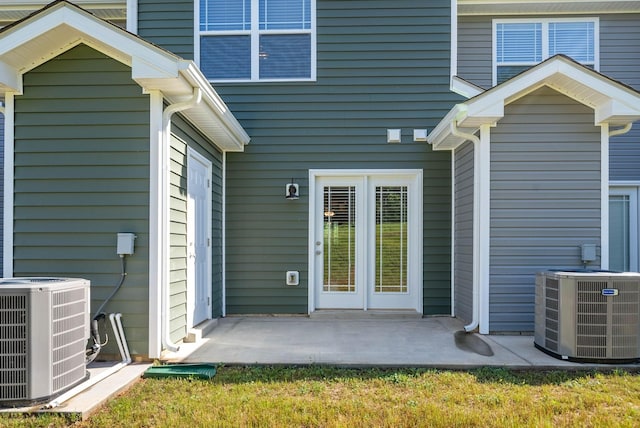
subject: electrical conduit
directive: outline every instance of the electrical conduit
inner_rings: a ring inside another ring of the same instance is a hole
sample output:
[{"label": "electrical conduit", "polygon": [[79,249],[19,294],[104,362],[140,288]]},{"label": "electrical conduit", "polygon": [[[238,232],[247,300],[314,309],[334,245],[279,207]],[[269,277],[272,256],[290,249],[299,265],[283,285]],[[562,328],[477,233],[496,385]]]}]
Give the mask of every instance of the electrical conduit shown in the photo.
[{"label": "electrical conduit", "polygon": [[161,251],[162,277],[160,282],[162,306],[161,315],[162,344],[164,348],[172,352],[178,351],[179,347],[170,339],[170,295],[169,272],[169,241],[168,237],[169,229],[169,191],[169,163],[171,136],[171,117],[175,113],[192,108],[199,104],[202,98],[202,94],[200,88],[194,88],[194,92],[192,98],[186,101],[169,105],[163,112],[162,119],[163,132],[162,147],[161,194],[161,214],[162,222]]}]

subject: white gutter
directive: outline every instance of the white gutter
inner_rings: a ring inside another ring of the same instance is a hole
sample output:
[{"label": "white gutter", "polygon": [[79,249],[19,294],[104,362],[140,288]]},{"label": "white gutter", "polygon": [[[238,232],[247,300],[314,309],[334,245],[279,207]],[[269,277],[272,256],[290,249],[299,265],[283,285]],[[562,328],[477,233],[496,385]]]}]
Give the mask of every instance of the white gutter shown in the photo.
[{"label": "white gutter", "polygon": [[162,118],[163,132],[161,152],[162,167],[160,180],[161,182],[161,211],[160,215],[161,219],[161,229],[162,231],[160,239],[162,268],[161,269],[160,291],[162,303],[161,321],[162,329],[162,344],[164,348],[172,352],[177,352],[180,347],[171,341],[170,334],[170,286],[169,282],[170,276],[170,239],[169,235],[170,227],[170,178],[170,154],[171,132],[171,118],[173,114],[193,107],[199,104],[202,98],[202,93],[200,88],[195,87],[192,98],[186,101],[169,105],[163,112]]},{"label": "white gutter", "polygon": [[480,211],[479,206],[480,190],[478,173],[480,165],[479,153],[480,149],[480,138],[473,134],[465,133],[458,129],[456,120],[450,121],[450,130],[452,135],[470,141],[474,143],[474,184],[473,195],[474,199],[473,204],[473,261],[472,320],[468,325],[464,326],[464,331],[469,332],[476,330],[479,325],[479,289],[480,273],[478,260],[479,256],[480,241],[479,220]]}]

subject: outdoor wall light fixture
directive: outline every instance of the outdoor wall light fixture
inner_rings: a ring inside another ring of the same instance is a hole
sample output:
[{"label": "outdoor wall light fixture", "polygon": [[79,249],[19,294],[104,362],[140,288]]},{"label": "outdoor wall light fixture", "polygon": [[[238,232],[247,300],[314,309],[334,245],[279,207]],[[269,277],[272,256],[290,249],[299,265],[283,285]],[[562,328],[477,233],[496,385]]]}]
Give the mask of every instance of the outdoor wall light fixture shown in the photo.
[{"label": "outdoor wall light fixture", "polygon": [[286,188],[285,195],[286,199],[291,200],[295,200],[299,199],[299,186],[298,184],[293,182],[293,178],[290,183],[286,184]]}]

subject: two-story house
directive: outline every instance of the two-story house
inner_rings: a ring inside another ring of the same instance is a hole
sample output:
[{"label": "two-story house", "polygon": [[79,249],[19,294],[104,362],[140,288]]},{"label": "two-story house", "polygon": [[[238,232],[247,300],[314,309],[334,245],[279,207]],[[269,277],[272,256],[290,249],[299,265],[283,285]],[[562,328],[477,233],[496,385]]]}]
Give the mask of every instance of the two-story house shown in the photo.
[{"label": "two-story house", "polygon": [[[633,87],[634,65],[640,61],[634,23],[638,23],[639,2],[611,2],[611,10],[590,2],[501,2],[497,11],[490,2],[438,0],[180,0],[58,1],[50,3],[29,0],[0,8],[0,89],[4,102],[3,276],[65,276],[91,279],[92,309],[122,312],[131,354],[152,358],[182,342],[191,328],[209,319],[235,314],[307,314],[322,310],[394,310],[424,315],[455,315],[482,331],[533,331],[534,272],[556,267],[581,268],[580,246],[597,245],[598,257],[590,267],[637,269],[637,167],[638,142],[627,125],[640,118],[640,95]],[[116,252],[116,235],[122,231],[136,234],[135,253],[121,258]]]}]

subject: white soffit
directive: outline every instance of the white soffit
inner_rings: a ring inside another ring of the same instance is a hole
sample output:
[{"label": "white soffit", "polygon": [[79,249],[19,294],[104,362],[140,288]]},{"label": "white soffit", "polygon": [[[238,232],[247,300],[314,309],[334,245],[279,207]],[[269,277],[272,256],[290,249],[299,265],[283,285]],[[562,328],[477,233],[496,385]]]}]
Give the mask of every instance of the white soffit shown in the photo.
[{"label": "white soffit", "polygon": [[600,14],[623,13],[636,13],[640,12],[640,1],[636,1],[604,0],[600,1],[572,0],[557,1],[553,0],[535,0],[531,1],[521,0],[458,0],[457,12],[459,16],[486,15],[497,16],[530,14],[545,15],[573,14],[577,13]]},{"label": "white soffit", "polygon": [[[83,8],[98,17],[110,21],[122,21],[126,20],[127,0],[74,0],[73,3]],[[51,1],[43,0],[0,0],[0,23],[11,23],[19,20],[38,10],[47,5]]]},{"label": "white soffit", "polygon": [[0,92],[22,92],[22,74],[80,44],[85,44],[132,68],[132,78],[146,91],[160,91],[169,102],[179,102],[191,98],[195,88],[200,88],[203,94],[203,101],[193,108],[181,113],[222,150],[241,151],[250,138],[193,62],[185,60],[87,12],[66,1],[59,1],[46,7],[39,12],[0,31]]}]

